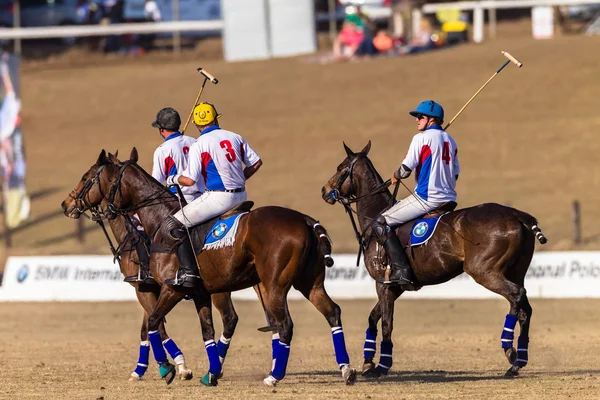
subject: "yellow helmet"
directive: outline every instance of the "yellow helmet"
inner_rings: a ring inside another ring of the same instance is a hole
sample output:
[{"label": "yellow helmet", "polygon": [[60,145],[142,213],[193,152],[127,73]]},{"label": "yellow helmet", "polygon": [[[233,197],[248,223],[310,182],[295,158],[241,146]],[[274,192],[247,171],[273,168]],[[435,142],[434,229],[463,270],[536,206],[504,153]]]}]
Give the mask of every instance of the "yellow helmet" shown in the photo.
[{"label": "yellow helmet", "polygon": [[199,126],[203,126],[207,125],[211,123],[222,116],[218,113],[214,105],[210,103],[206,102],[202,102],[195,106],[193,113],[194,119],[194,123]]}]

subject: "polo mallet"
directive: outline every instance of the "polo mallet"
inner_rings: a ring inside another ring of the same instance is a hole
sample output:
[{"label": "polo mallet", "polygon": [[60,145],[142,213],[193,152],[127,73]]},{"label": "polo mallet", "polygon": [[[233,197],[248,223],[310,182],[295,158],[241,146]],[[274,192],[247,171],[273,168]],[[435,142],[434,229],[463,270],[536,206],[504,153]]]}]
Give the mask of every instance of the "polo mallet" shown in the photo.
[{"label": "polo mallet", "polygon": [[444,128],[446,131],[448,128],[466,108],[472,101],[491,81],[493,79],[511,62],[515,64],[515,65],[520,68],[524,65],[509,53],[504,51],[500,52],[508,59],[480,88],[468,101],[458,112],[452,119]]},{"label": "polo mallet", "polygon": [[185,124],[181,132],[181,133],[185,133],[185,131],[190,122],[193,115],[194,108],[197,106],[202,93],[204,88],[207,81],[209,81],[214,84],[218,84],[218,80],[211,74],[205,70],[200,67],[197,70],[200,74],[204,76],[204,80],[197,97],[191,111]]},{"label": "polo mallet", "polygon": [[260,284],[256,284],[254,288],[261,302],[267,323],[267,326],[262,327],[257,329],[259,330],[257,331],[264,332],[277,332],[277,327],[275,326],[271,326],[270,323],[269,319],[268,314],[265,307],[263,298],[260,287]]}]

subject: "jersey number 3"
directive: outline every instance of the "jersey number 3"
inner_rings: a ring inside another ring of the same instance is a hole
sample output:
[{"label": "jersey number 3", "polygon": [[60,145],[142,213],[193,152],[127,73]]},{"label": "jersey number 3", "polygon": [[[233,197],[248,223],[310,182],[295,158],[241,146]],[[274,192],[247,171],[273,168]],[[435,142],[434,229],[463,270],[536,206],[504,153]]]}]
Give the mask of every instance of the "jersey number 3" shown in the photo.
[{"label": "jersey number 3", "polygon": [[224,140],[220,142],[220,147],[226,151],[227,152],[226,157],[226,158],[229,162],[233,162],[236,160],[236,156],[235,151],[234,151],[230,141],[228,140]]},{"label": "jersey number 3", "polygon": [[444,142],[442,156],[442,160],[448,165],[450,164],[451,158],[450,153],[450,149],[449,142]]}]

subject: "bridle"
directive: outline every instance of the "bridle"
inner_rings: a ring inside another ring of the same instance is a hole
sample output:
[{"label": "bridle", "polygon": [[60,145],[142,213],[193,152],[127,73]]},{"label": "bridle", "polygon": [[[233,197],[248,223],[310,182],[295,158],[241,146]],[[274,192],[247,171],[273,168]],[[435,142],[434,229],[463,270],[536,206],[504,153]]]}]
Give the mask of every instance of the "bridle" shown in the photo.
[{"label": "bridle", "polygon": [[[349,216],[357,241],[359,245],[359,250],[357,258],[357,267],[359,264],[362,251],[366,251],[366,247],[365,232],[359,232],[354,216],[371,219],[363,215],[361,216],[357,211],[353,209],[351,205],[362,199],[384,192],[391,185],[391,180],[386,181],[377,186],[370,192],[360,196],[355,195],[353,176],[354,167],[359,160],[364,159],[374,171],[375,169],[370,160],[363,151],[355,154],[344,171],[339,175],[335,184],[331,185],[331,189],[328,194],[328,197],[342,204],[346,212]],[[350,195],[346,196],[341,196],[341,187],[347,179],[350,179]],[[392,205],[395,203],[395,191]]]}]

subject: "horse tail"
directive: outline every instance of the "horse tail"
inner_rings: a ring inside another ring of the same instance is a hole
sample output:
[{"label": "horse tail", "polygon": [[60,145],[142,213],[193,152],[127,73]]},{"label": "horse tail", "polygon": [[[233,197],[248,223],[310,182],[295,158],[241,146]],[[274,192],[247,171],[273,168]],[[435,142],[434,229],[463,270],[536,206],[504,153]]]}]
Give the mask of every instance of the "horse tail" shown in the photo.
[{"label": "horse tail", "polygon": [[325,228],[316,220],[308,216],[305,216],[305,220],[307,224],[311,227],[314,234],[316,236],[318,249],[318,255],[323,258],[326,267],[331,267],[334,265],[334,261],[331,256],[332,248],[332,241],[329,236]]},{"label": "horse tail", "polygon": [[518,221],[520,222],[534,233],[539,242],[543,244],[547,243],[547,238],[543,234],[541,230],[537,225],[538,223],[535,217],[527,213],[523,212],[519,210],[513,209],[513,212]]}]

